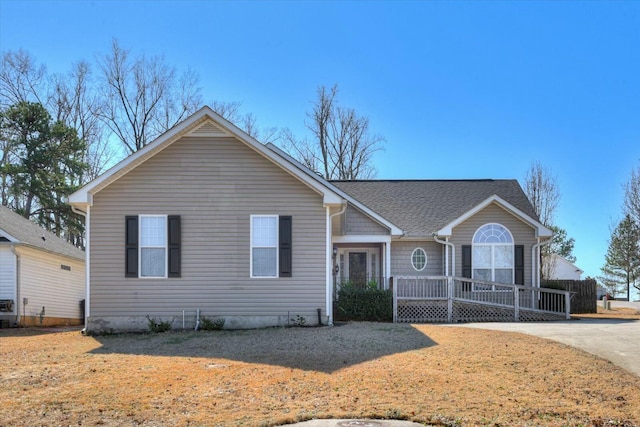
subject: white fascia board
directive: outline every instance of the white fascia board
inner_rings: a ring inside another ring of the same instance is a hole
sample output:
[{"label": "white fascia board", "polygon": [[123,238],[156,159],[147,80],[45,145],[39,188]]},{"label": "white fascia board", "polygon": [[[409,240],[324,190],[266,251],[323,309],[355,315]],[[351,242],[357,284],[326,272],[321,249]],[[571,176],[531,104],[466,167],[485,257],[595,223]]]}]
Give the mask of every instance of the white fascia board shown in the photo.
[{"label": "white fascia board", "polygon": [[486,207],[493,203],[497,203],[514,215],[531,225],[536,231],[536,237],[549,238],[553,236],[553,232],[537,221],[497,195],[493,195],[482,202],[436,232],[438,236],[451,236],[453,228],[465,221]]},{"label": "white fascia board", "polygon": [[387,235],[346,235],[344,236],[336,236],[332,237],[332,241],[334,244],[339,243],[391,243],[391,236]]},{"label": "white fascia board", "polygon": [[272,143],[269,143],[263,146],[276,154],[303,173],[338,195],[371,218],[385,227],[390,229],[390,234],[394,236],[400,236],[404,234],[401,229],[364,205],[357,200],[329,182],[322,177],[307,168],[299,162],[294,159],[288,154]]},{"label": "white fascia board", "polygon": [[2,229],[0,229],[0,237],[2,237],[6,238],[9,242],[14,243],[20,243],[20,240],[14,237]]}]

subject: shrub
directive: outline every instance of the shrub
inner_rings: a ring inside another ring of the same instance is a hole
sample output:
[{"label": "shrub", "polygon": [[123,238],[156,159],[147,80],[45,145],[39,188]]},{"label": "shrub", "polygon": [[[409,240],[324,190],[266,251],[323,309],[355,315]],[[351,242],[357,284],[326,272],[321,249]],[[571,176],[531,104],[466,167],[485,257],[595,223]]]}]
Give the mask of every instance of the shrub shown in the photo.
[{"label": "shrub", "polygon": [[302,327],[306,326],[306,318],[302,316],[296,314],[295,318],[290,318],[289,321],[289,325],[291,326]]},{"label": "shrub", "polygon": [[357,287],[350,283],[346,283],[341,285],[338,295],[338,299],[335,303],[335,308],[334,312],[338,320],[380,321],[392,321],[393,317],[393,294],[391,290],[382,290],[372,285],[361,287]]},{"label": "shrub", "polygon": [[224,326],[225,322],[225,318],[218,318],[213,320],[203,316],[200,316],[200,322],[199,329],[208,331],[215,330],[222,330]]},{"label": "shrub", "polygon": [[151,318],[147,315],[146,317],[148,321],[148,327],[150,331],[154,333],[165,332],[169,331],[172,329],[172,325],[170,321],[159,321],[154,318]]}]

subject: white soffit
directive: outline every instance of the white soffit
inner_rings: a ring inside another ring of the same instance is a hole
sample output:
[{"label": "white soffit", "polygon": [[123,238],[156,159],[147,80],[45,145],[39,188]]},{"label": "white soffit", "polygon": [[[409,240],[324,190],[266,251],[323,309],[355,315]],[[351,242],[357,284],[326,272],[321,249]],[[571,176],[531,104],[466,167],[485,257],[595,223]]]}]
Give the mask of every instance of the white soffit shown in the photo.
[{"label": "white soffit", "polygon": [[214,123],[213,121],[208,120],[204,122],[204,123],[188,133],[183,136],[186,137],[228,137],[232,135],[221,127]]}]

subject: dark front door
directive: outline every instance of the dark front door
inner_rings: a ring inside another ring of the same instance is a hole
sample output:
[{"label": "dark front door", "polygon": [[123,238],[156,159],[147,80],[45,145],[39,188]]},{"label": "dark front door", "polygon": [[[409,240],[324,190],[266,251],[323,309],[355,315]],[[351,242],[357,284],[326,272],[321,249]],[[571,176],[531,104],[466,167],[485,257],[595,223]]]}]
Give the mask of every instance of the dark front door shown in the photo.
[{"label": "dark front door", "polygon": [[367,279],[367,273],[366,269],[367,263],[367,252],[349,252],[349,280],[354,286],[363,287],[366,285]]}]

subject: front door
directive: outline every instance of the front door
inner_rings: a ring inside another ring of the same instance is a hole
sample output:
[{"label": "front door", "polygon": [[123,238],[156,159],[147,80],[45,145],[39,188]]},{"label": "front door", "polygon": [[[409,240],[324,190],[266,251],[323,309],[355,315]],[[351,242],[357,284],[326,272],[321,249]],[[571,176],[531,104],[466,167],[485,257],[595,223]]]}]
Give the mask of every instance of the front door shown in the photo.
[{"label": "front door", "polygon": [[349,252],[349,280],[354,286],[361,287],[365,286],[367,282],[367,252]]}]

